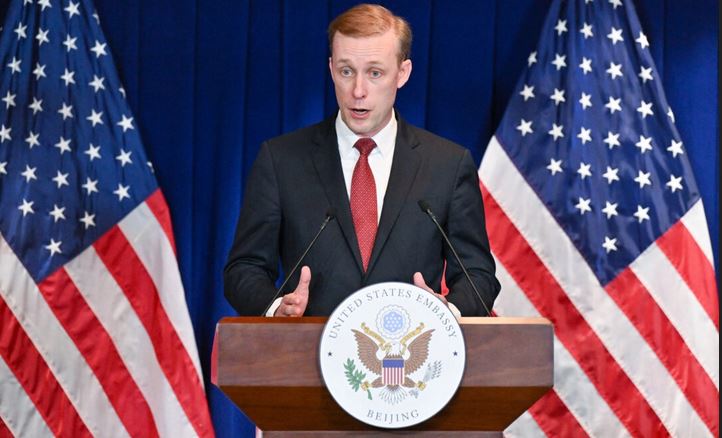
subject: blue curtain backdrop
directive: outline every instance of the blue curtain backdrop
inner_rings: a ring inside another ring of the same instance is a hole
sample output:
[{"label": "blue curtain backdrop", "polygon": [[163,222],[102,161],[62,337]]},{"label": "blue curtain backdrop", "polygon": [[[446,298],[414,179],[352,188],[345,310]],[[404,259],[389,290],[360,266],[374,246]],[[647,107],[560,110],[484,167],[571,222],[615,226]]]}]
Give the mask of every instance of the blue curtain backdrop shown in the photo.
[{"label": "blue curtain backdrop", "polygon": [[[231,242],[246,178],[262,140],[318,121],[335,111],[335,101],[327,68],[328,51],[325,30],[330,19],[357,1],[246,0],[94,0],[144,142],[172,211],[182,277],[200,352],[214,423],[219,436],[252,436],[253,427],[209,381],[208,367],[215,324],[221,317],[235,314],[222,295],[222,268]],[[410,21],[415,34],[412,54],[414,67],[410,81],[398,96],[398,109],[407,120],[468,147],[478,162],[499,121],[528,54],[534,49],[550,0],[470,0],[466,1],[400,0],[383,3]],[[718,3],[714,0],[687,2],[668,0],[635,0],[636,6],[704,198],[716,261],[718,253],[719,184],[718,61]],[[9,0],[0,0],[3,15]],[[279,415],[303,415],[299,413],[279,411]]]}]

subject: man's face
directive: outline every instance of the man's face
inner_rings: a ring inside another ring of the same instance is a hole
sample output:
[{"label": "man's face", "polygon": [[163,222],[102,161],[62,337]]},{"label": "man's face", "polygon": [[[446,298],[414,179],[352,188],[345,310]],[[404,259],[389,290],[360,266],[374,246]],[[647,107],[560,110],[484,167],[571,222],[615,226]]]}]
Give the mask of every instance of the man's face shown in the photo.
[{"label": "man's face", "polygon": [[405,84],[409,77],[412,67],[410,59],[398,64],[398,40],[394,31],[390,30],[383,35],[359,38],[349,37],[339,33],[334,36],[329,66],[342,119],[351,130],[359,136],[370,137],[379,132],[390,120],[397,90]]}]

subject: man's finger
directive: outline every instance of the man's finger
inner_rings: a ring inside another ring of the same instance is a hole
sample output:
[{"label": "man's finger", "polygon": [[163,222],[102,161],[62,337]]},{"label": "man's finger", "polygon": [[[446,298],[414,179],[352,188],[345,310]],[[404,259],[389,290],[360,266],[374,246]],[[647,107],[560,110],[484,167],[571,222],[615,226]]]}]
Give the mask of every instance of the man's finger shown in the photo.
[{"label": "man's finger", "polygon": [[420,272],[416,272],[413,277],[413,281],[415,286],[419,287],[433,294],[438,298],[445,304],[448,304],[448,302],[444,296],[435,292],[426,284],[422,274]]},{"label": "man's finger", "polygon": [[294,294],[298,295],[302,299],[308,299],[310,280],[311,282],[311,272],[309,266],[303,266],[301,270],[299,282]]},{"label": "man's finger", "polygon": [[416,272],[413,276],[413,281],[414,285],[423,289],[431,293],[436,293],[426,284],[422,274],[420,272]]}]

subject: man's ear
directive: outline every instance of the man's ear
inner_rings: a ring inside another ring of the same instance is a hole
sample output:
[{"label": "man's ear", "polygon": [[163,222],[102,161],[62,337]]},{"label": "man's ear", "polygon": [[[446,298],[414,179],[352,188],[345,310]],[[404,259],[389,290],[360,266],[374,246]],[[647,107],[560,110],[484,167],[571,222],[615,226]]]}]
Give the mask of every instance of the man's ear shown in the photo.
[{"label": "man's ear", "polygon": [[408,80],[410,76],[412,69],[412,63],[410,59],[406,59],[401,63],[398,74],[397,81],[397,88],[403,87]]}]

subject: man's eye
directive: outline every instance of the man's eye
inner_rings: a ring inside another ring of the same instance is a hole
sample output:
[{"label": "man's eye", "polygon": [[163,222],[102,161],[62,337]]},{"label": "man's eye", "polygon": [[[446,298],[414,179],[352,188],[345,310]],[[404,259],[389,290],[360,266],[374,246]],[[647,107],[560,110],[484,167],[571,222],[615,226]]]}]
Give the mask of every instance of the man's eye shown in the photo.
[{"label": "man's eye", "polygon": [[375,71],[375,70],[370,72],[370,76],[373,78],[380,78],[382,75],[383,74],[379,71]]},{"label": "man's eye", "polygon": [[352,74],[352,70],[347,68],[343,68],[342,70],[341,68],[341,75],[346,77],[350,77]]}]

